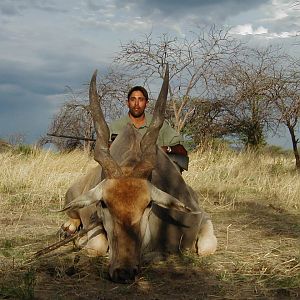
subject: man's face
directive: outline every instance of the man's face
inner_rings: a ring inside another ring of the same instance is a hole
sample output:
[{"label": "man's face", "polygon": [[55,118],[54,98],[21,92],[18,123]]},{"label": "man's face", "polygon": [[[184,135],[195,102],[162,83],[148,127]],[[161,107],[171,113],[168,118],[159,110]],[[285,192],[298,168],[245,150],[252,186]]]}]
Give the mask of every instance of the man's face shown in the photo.
[{"label": "man's face", "polygon": [[136,91],[132,92],[128,101],[127,100],[128,109],[129,107],[129,112],[132,116],[137,118],[143,115],[148,102],[141,91]]}]

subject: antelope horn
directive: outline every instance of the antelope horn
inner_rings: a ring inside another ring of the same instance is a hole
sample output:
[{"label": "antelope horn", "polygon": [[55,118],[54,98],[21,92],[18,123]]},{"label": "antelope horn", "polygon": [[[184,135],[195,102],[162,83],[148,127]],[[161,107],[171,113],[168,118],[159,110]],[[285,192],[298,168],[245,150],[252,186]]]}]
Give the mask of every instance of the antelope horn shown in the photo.
[{"label": "antelope horn", "polygon": [[91,114],[93,119],[95,129],[97,137],[96,142],[94,153],[94,158],[102,167],[105,173],[108,178],[117,178],[122,176],[122,172],[119,166],[113,159],[110,154],[109,149],[109,129],[104,117],[99,101],[100,96],[97,91],[96,85],[97,69],[93,75],[91,79],[89,91],[90,109]]},{"label": "antelope horn", "polygon": [[141,150],[142,154],[142,158],[141,163],[136,166],[134,174],[138,177],[147,177],[154,167],[156,160],[156,144],[159,133],[164,121],[165,117],[165,111],[169,85],[169,67],[167,63],[164,78],[160,93],[156,102],[152,119],[148,129],[144,135],[140,143]]},{"label": "antelope horn", "polygon": [[165,115],[166,102],[168,93],[169,81],[169,68],[167,63],[164,79],[159,96],[156,102],[155,106],[152,120],[148,129],[141,141],[141,147],[142,153],[146,153],[151,146],[156,145],[156,143],[158,136],[160,130],[163,124],[165,117],[164,113]]}]

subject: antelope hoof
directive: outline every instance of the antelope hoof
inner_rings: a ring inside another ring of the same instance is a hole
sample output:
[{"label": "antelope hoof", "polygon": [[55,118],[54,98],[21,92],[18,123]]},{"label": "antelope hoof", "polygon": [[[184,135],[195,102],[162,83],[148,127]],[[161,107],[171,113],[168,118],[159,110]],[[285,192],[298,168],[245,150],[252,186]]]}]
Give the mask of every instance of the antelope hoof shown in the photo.
[{"label": "antelope hoof", "polygon": [[217,247],[217,239],[215,235],[214,234],[212,222],[209,219],[204,225],[198,238],[196,246],[198,256],[199,255],[204,256],[212,254],[216,251]]},{"label": "antelope hoof", "polygon": [[76,232],[80,229],[81,223],[80,219],[70,219],[62,225],[58,232],[59,237],[64,238],[68,237],[75,233]]},{"label": "antelope hoof", "polygon": [[217,247],[217,240],[215,236],[211,236],[210,238],[204,239],[197,243],[197,254],[202,256],[206,256],[212,254],[216,251]]}]

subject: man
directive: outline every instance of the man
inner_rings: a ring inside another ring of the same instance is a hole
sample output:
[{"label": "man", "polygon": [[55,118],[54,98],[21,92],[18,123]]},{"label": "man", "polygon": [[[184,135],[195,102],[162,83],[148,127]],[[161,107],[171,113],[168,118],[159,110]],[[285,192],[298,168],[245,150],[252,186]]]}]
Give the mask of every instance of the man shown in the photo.
[{"label": "man", "polygon": [[[135,86],[128,91],[127,104],[129,110],[128,114],[121,118],[111,123],[110,125],[111,143],[113,141],[127,123],[132,123],[137,130],[143,135],[145,134],[150,124],[152,118],[152,114],[145,113],[145,109],[148,103],[148,94],[146,89],[140,86]],[[183,144],[183,140],[182,136],[178,133],[165,121],[159,133],[157,143],[170,157],[176,164],[181,172],[188,169],[188,159],[187,152]]]}]

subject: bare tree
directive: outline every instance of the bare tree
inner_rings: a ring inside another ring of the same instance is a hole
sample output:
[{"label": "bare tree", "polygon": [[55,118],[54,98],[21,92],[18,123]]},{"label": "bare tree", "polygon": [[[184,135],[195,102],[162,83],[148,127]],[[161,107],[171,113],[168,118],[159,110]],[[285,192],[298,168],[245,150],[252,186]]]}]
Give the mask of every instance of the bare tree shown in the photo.
[{"label": "bare tree", "polygon": [[297,137],[297,130],[299,126],[300,106],[300,80],[299,63],[291,58],[289,58],[289,61],[293,61],[291,63],[286,65],[280,69],[274,70],[274,78],[276,82],[273,89],[274,101],[273,103],[275,107],[277,120],[279,124],[283,124],[287,127],[290,134],[295,158],[296,166],[297,170],[300,171],[300,158],[298,146],[299,140]]},{"label": "bare tree", "polygon": [[[89,106],[79,99],[70,100],[64,104],[58,112],[54,117],[52,122],[49,128],[49,132],[53,134],[60,135],[67,135],[77,137],[84,137],[93,138],[93,130],[91,117],[89,111]],[[76,139],[69,139],[55,138],[51,138],[53,143],[56,145],[59,150],[72,150],[76,148],[88,148],[91,146],[89,142],[82,142]]]},{"label": "bare tree", "polygon": [[227,132],[237,136],[243,143],[246,147],[255,148],[265,143],[265,132],[274,127],[274,123],[272,106],[273,96],[271,92],[273,88],[274,82],[273,74],[274,66],[280,64],[282,57],[278,48],[267,47],[263,49],[257,48],[246,48],[237,55],[233,60],[229,60],[222,71],[216,77],[211,89],[214,93],[215,97],[221,99],[225,111],[223,123],[227,130]]},{"label": "bare tree", "polygon": [[170,68],[170,79],[169,92],[173,114],[172,122],[178,132],[182,131],[187,121],[193,113],[193,107],[186,108],[193,97],[203,98],[206,92],[206,85],[212,75],[216,71],[223,61],[236,54],[240,46],[238,42],[229,36],[228,32],[222,29],[218,29],[214,26],[210,28],[199,29],[199,32],[190,33],[190,36],[185,38],[173,37],[167,34],[163,34],[157,39],[153,38],[152,33],[145,36],[140,40],[136,41],[131,41],[125,44],[121,45],[121,49],[114,62],[123,64],[126,70],[134,74],[139,78],[143,80],[146,85],[151,85],[157,78],[163,78],[164,69],[167,62]]},{"label": "bare tree", "polygon": [[189,106],[193,107],[193,112],[188,120],[183,132],[192,138],[195,145],[204,144],[210,141],[215,138],[221,138],[228,133],[227,129],[224,123],[224,110],[223,103],[218,100],[212,100],[193,98],[188,104],[188,108]]},{"label": "bare tree", "polygon": [[[53,119],[47,131],[53,134],[80,137],[87,139],[94,139],[94,129],[87,97],[88,92],[87,90],[88,86],[86,84],[83,89],[75,93],[71,88],[68,88],[69,93],[67,95],[68,100],[62,105],[58,112],[53,118]],[[102,101],[101,106],[108,122],[120,116],[124,111],[124,102],[132,80],[117,70],[112,69],[106,74],[98,76],[98,92]],[[90,149],[92,146],[92,142],[87,140],[81,140],[69,138],[68,139],[53,137],[47,137],[45,136],[40,139],[40,144],[53,143],[60,150],[72,150],[76,148],[81,148]]]}]

